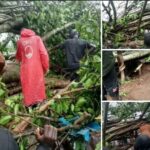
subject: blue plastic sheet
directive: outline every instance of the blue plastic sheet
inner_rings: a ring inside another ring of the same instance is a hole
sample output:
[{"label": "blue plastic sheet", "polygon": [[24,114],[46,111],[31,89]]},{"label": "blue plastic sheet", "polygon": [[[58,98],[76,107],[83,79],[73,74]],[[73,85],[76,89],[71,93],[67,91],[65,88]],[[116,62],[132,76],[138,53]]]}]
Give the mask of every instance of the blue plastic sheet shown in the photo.
[{"label": "blue plastic sheet", "polygon": [[[91,137],[90,135],[90,131],[97,132],[99,132],[101,128],[101,126],[96,122],[92,122],[84,126],[84,128],[77,130],[71,130],[73,131],[69,134],[75,137],[77,137],[82,136],[86,142],[89,142]],[[79,116],[77,116],[71,119],[67,120],[63,117],[59,118],[59,122],[61,123],[61,125],[65,126],[70,125],[72,125],[70,124],[79,118]]]},{"label": "blue plastic sheet", "polygon": [[96,132],[100,131],[101,129],[100,125],[96,122],[92,122],[87,125],[87,126],[91,131]]},{"label": "blue plastic sheet", "polygon": [[70,122],[63,117],[59,118],[58,120],[61,124],[62,126],[66,126],[72,124]]},{"label": "blue plastic sheet", "polygon": [[87,142],[89,142],[91,137],[90,136],[90,130],[86,128],[84,129],[82,129],[77,132],[77,134],[83,136],[84,140]]}]

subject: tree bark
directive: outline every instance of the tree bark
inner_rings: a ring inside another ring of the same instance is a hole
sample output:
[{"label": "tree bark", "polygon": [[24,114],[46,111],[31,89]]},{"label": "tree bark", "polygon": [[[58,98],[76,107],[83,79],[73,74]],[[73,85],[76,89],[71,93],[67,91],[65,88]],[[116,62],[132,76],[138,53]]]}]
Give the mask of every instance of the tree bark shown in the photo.
[{"label": "tree bark", "polygon": [[125,66],[124,61],[122,53],[122,51],[117,51],[117,58],[119,66],[119,70],[121,77],[121,79],[122,83],[125,79],[125,70],[124,72]]},{"label": "tree bark", "polygon": [[142,57],[147,55],[150,54],[150,51],[140,51],[138,52],[139,51],[132,53],[128,55],[123,56],[124,61],[128,61],[134,59]]}]

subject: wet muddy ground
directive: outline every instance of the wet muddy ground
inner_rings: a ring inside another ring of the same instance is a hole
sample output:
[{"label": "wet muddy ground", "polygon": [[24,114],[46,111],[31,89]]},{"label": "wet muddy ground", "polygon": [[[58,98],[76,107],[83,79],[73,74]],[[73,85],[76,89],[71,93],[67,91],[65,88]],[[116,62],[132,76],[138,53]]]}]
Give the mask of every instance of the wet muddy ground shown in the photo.
[{"label": "wet muddy ground", "polygon": [[144,64],[142,68],[142,72],[141,76],[137,75],[132,78],[128,81],[124,83],[120,86],[120,91],[121,99],[124,100],[149,100],[150,102],[150,64]]}]

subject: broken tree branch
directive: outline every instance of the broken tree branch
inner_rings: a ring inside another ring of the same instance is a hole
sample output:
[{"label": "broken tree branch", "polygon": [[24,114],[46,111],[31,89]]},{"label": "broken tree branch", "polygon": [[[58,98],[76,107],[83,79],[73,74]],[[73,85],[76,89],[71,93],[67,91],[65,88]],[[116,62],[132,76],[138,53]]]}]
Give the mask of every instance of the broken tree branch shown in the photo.
[{"label": "broken tree branch", "polygon": [[148,103],[144,110],[142,114],[140,115],[139,120],[142,120],[143,117],[149,108],[150,106],[150,104]]},{"label": "broken tree branch", "polygon": [[[40,108],[35,112],[38,114],[43,112],[48,109],[48,108],[51,104],[55,98],[59,98],[61,94],[67,90],[69,90],[67,89],[71,86],[73,81],[71,83],[67,85],[64,89],[61,90],[47,102],[44,104],[40,106]],[[16,126],[13,131],[16,133],[20,133],[20,129],[22,132],[21,128],[23,128],[21,126],[25,127],[22,129],[25,130],[25,128],[30,124],[28,123],[32,121],[31,117],[25,117],[24,119],[28,120],[26,121],[27,122],[23,121]]]},{"label": "broken tree branch", "polygon": [[[150,54],[150,51],[136,51],[136,52],[128,54],[129,55],[124,55],[123,58],[124,62],[125,61],[133,60],[134,59],[143,57]],[[116,56],[117,56],[117,55],[116,54]],[[117,60],[116,61],[117,63]]]},{"label": "broken tree branch", "polygon": [[75,22],[71,22],[69,23],[68,23],[63,26],[59,28],[57,28],[49,32],[45,35],[42,37],[43,41],[45,41],[49,39],[50,37],[63,30],[75,24]]}]

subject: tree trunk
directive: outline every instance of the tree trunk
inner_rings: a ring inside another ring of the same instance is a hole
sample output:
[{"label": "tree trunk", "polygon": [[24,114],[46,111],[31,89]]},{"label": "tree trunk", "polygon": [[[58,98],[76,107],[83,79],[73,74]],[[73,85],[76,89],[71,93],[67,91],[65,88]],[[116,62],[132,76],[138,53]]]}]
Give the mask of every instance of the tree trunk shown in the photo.
[{"label": "tree trunk", "polygon": [[13,62],[7,61],[6,60],[6,64],[4,70],[4,71],[1,77],[2,77],[2,81],[5,83],[18,82],[20,80],[19,69],[19,64]]},{"label": "tree trunk", "polygon": [[23,18],[19,18],[18,20],[12,21],[7,22],[1,25],[0,26],[0,33],[2,33],[11,32],[9,31],[14,32],[12,31],[13,29],[15,27],[19,27],[23,25]]},{"label": "tree trunk", "polygon": [[150,51],[136,51],[138,52],[134,52],[130,54],[126,55],[123,56],[123,60],[126,61],[128,61],[134,59],[143,57],[150,54]]}]

